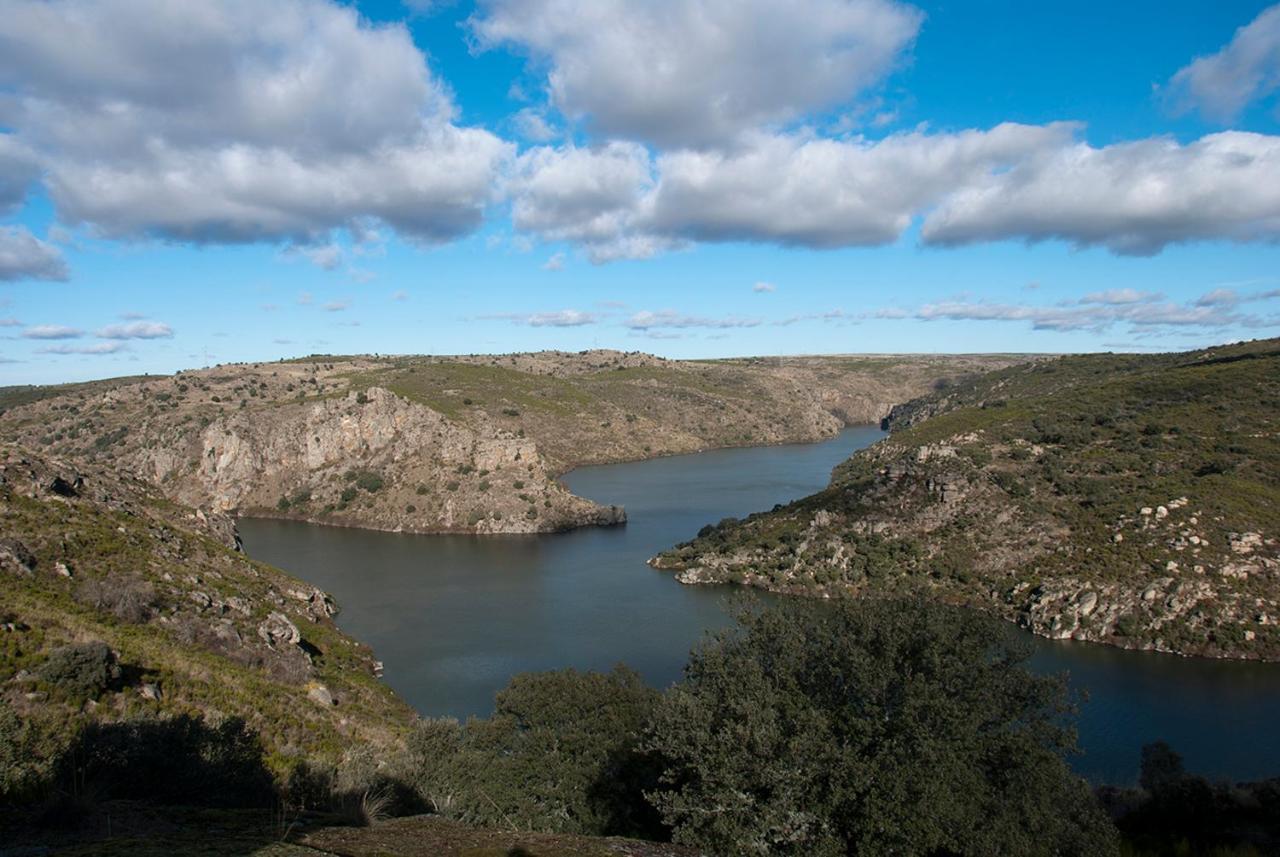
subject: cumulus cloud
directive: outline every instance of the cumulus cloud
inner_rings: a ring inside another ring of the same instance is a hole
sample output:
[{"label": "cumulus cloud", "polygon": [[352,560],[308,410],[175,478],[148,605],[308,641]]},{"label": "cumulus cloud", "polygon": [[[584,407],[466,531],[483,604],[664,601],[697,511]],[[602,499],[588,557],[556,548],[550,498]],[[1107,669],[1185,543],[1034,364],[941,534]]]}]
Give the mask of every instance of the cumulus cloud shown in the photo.
[{"label": "cumulus cloud", "polygon": [[20,226],[0,226],[0,281],[13,281],[27,279],[62,281],[68,279],[68,269],[60,250],[55,246],[36,237],[25,227]]},{"label": "cumulus cloud", "polygon": [[1238,29],[1229,43],[1216,53],[1198,58],[1175,74],[1170,82],[1170,94],[1180,109],[1195,109],[1215,120],[1225,122],[1234,118],[1251,102],[1268,96],[1280,88],[1280,4],[1264,10],[1251,23]]},{"label": "cumulus cloud", "polygon": [[80,338],[85,334],[83,330],[67,326],[45,324],[30,327],[23,331],[22,336],[28,339],[69,339]]},{"label": "cumulus cloud", "polygon": [[538,147],[522,155],[510,187],[515,227],[546,239],[575,241],[585,247],[593,262],[644,257],[694,241],[757,241],[818,248],[879,245],[896,241],[917,214],[966,181],[973,182],[1043,149],[1069,142],[1075,126],[1067,122],[1042,126],[1003,124],[987,131],[974,130],[948,134],[903,133],[879,141],[823,139],[807,134],[752,134],[733,151],[679,150],[652,158],[642,145],[615,142],[602,147]]},{"label": "cumulus cloud", "polygon": [[13,209],[23,201],[30,186],[38,177],[39,169],[36,157],[30,149],[19,142],[12,134],[0,133],[0,214]]},{"label": "cumulus cloud", "polygon": [[551,272],[557,272],[563,270],[566,262],[566,256],[564,252],[556,252],[542,265],[542,269]]},{"label": "cumulus cloud", "polygon": [[1102,246],[1122,255],[1153,255],[1169,244],[1200,240],[1277,241],[1280,232],[1280,137],[1233,131],[1209,135],[1185,145],[1162,137],[1095,148],[1083,142],[1048,148],[1020,160],[1005,170],[987,172],[954,189],[924,221],[921,233],[926,243],[944,246],[1011,238],[1032,242],[1058,238],[1079,247]]},{"label": "cumulus cloud", "polygon": [[913,42],[924,17],[917,9],[891,0],[700,0],[687,3],[648,2],[644,0],[487,0],[469,25],[480,46],[515,45],[546,70],[550,100],[567,116],[585,121],[600,134],[670,146],[726,143],[747,129],[790,122],[806,113],[844,103],[881,80]]},{"label": "cumulus cloud", "polygon": [[651,311],[644,310],[635,313],[624,321],[625,326],[634,330],[640,330],[700,328],[745,328],[756,327],[763,323],[761,319],[736,316],[718,317],[710,317],[682,314],[673,310]]},{"label": "cumulus cloud", "polygon": [[586,148],[573,145],[534,148],[521,155],[506,186],[511,198],[513,223],[517,229],[537,235],[545,240],[568,240],[583,246],[592,262],[648,257],[672,245],[669,240],[645,233],[642,223],[654,183],[649,152],[642,145],[615,141],[601,147]]},{"label": "cumulus cloud", "polygon": [[339,312],[347,310],[349,308],[350,302],[346,300],[335,300],[323,304],[321,308],[327,312]]},{"label": "cumulus cloud", "polygon": [[195,242],[320,241],[331,231],[373,217],[424,243],[449,240],[478,226],[496,174],[511,147],[487,131],[456,126],[449,92],[433,76],[403,25],[370,25],[354,10],[326,0],[288,0],[267,4],[235,0],[188,5],[155,0],[130,0],[126,3],[13,0],[0,18],[0,87],[10,90],[6,121],[20,142],[40,156],[46,186],[64,223],[89,225],[100,235],[119,238],[154,237]]},{"label": "cumulus cloud", "polygon": [[754,284],[751,290],[756,293],[771,293],[776,291],[776,286],[771,283],[762,281]]},{"label": "cumulus cloud", "polygon": [[20,327],[24,326],[22,322],[16,318],[10,317],[5,318],[0,318],[0,327]]},{"label": "cumulus cloud", "polygon": [[147,321],[135,321],[130,323],[110,325],[97,330],[95,334],[98,338],[116,340],[173,338],[173,332],[170,326],[163,323]]}]

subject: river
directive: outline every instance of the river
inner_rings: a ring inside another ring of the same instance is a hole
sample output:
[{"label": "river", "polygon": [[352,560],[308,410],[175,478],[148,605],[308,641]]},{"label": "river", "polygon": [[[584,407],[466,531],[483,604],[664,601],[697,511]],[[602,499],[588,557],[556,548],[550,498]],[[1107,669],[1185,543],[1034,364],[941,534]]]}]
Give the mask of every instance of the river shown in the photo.
[{"label": "river", "polygon": [[[625,505],[627,526],[539,536],[420,536],[318,526],[286,521],[243,519],[238,523],[248,553],[332,593],[343,608],[337,619],[343,629],[371,646],[386,665],[385,680],[423,716],[489,714],[494,694],[517,672],[572,667],[604,671],[623,661],[659,688],[677,680],[689,652],[705,632],[727,625],[726,603],[742,594],[734,587],[688,587],[644,564],[650,556],[693,535],[705,523],[762,510],[816,491],[827,483],[831,468],[853,451],[884,437],[876,427],[854,427],[823,443],[710,451],[633,463],[580,468],[563,477],[571,491],[599,502]],[[1035,669],[1068,672],[1074,688],[1089,693],[1078,720],[1082,754],[1072,765],[1094,782],[1133,783],[1141,744],[1158,739],[1169,741],[1186,759],[1189,769],[1213,777],[1249,779],[1280,775],[1280,664],[1236,663],[1123,651],[1097,645],[1036,640]]]}]

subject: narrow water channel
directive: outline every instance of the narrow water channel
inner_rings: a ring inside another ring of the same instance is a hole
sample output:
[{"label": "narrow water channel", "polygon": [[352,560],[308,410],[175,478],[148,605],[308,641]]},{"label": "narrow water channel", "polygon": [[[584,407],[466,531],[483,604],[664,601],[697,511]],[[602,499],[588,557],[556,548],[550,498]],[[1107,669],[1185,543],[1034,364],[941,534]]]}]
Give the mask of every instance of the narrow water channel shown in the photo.
[{"label": "narrow water channel", "polygon": [[[625,505],[630,520],[625,527],[536,536],[415,536],[252,519],[239,521],[247,553],[332,592],[342,607],[338,622],[347,632],[371,645],[386,665],[385,680],[423,715],[463,717],[491,712],[493,695],[517,672],[571,667],[604,670],[624,661],[657,687],[677,681],[688,653],[705,632],[726,625],[725,602],[741,594],[732,587],[685,587],[644,564],[651,555],[693,535],[704,524],[765,509],[825,487],[833,465],[884,435],[875,427],[853,427],[824,443],[726,450],[575,470],[563,479],[575,493],[601,502]],[[1184,754],[1190,769],[1210,776],[1246,779],[1280,775],[1280,665],[1231,663],[1120,651],[1101,646],[1037,641],[1036,669],[1070,672],[1073,686],[1089,693],[1078,723],[1084,754],[1074,766],[1093,781],[1126,783],[1135,779],[1140,746],[1164,738]]]}]

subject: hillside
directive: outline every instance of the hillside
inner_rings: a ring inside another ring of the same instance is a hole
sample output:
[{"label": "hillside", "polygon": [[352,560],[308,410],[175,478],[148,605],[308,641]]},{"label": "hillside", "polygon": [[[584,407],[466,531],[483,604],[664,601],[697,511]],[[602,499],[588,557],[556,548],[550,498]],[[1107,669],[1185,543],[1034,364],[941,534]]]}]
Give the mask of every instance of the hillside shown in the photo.
[{"label": "hillside", "polygon": [[1006,368],[897,407],[885,420],[893,435],[840,464],[826,490],[775,510],[705,528],[699,537],[651,560],[656,567],[675,570],[684,583],[735,582],[778,591],[826,596],[923,590],[940,598],[987,609],[1047,637],[1096,641],[1131,648],[1225,657],[1280,659],[1280,341],[1268,340],[1181,354],[1076,356]]},{"label": "hillside", "polygon": [[101,466],[72,465],[9,445],[0,447],[0,713],[16,713],[36,753],[9,763],[51,765],[57,750],[83,725],[196,713],[215,722],[224,717],[239,716],[262,738],[267,760],[279,773],[301,758],[334,763],[354,744],[376,750],[402,744],[412,724],[412,712],[375,676],[380,668],[369,649],[340,632],[331,619],[337,609],[327,594],[239,553],[232,521],[224,515],[181,508],[160,497],[153,488]]},{"label": "hillside", "polygon": [[158,377],[0,390],[0,437],[65,458],[102,464],[148,480],[176,502],[243,514],[287,517],[330,524],[416,532],[543,532],[624,521],[624,511],[571,495],[555,477],[575,466],[637,459],[729,446],[811,441],[831,436],[844,425],[879,421],[892,407],[936,387],[1026,359],[1003,356],[875,356],[673,361],[638,353],[595,351],[443,358],[322,357],[276,363],[231,365]]}]

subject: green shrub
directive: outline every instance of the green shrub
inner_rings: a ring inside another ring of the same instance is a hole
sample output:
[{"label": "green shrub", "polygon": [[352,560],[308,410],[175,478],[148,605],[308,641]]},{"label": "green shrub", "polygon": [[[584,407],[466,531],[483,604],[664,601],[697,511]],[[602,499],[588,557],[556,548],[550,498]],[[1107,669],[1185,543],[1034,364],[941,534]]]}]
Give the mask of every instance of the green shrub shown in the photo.
[{"label": "green shrub", "polygon": [[343,505],[347,504],[356,498],[358,492],[356,488],[349,486],[344,488],[340,495],[340,500]]},{"label": "green shrub", "polygon": [[381,475],[371,471],[362,471],[355,477],[355,482],[358,487],[370,493],[374,493],[381,489],[384,485],[384,481]]},{"label": "green shrub", "polygon": [[1061,755],[1074,746],[1062,716],[1068,709],[1064,679],[1031,675],[1023,666],[1030,652],[994,621],[925,602],[851,601],[743,613],[740,631],[723,633],[693,654],[684,681],[665,694],[643,746],[663,756],[661,787],[650,794],[678,841],[721,854],[933,854],[1116,855],[1116,833],[1084,782],[1070,772]]},{"label": "green shrub", "polygon": [[121,676],[114,653],[104,642],[95,641],[63,646],[53,650],[35,672],[39,679],[77,699],[96,698]]},{"label": "green shrub", "polygon": [[657,784],[652,758],[637,750],[639,732],[659,696],[635,673],[621,666],[608,674],[582,673],[572,670],[517,675],[496,697],[494,714],[488,719],[472,719],[463,726],[452,720],[428,720],[421,723],[411,741],[418,788],[435,810],[475,824],[591,834],[662,835],[659,819],[643,798],[643,790]]}]

